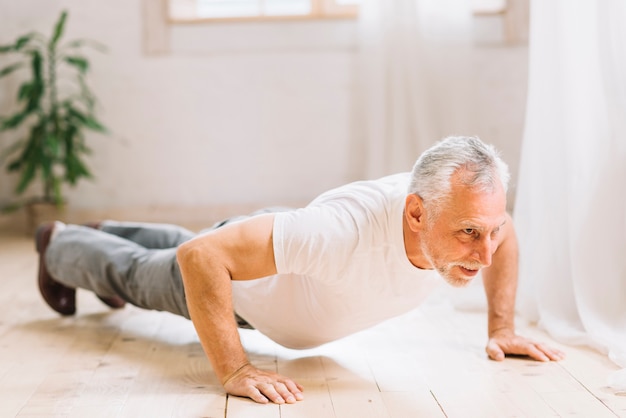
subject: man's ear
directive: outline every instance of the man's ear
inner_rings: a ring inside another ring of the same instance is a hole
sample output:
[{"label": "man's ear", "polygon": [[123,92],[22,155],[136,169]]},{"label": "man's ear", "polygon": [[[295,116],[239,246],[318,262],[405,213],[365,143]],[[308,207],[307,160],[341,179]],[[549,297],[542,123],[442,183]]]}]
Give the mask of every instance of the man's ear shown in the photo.
[{"label": "man's ear", "polygon": [[418,195],[412,193],[407,196],[405,202],[405,215],[407,223],[409,227],[412,231],[416,232],[423,228],[425,224],[425,212],[424,208],[423,201]]}]

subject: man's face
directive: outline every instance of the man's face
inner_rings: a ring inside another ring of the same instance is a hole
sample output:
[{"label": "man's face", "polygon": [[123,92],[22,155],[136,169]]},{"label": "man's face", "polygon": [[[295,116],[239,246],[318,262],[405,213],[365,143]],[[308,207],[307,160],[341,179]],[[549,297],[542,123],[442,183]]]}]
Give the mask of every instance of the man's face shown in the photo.
[{"label": "man's face", "polygon": [[423,254],[430,263],[448,283],[456,287],[467,286],[483,267],[488,267],[491,263],[493,255],[501,241],[500,231],[506,220],[506,196],[503,188],[500,184],[494,191],[476,191],[461,183],[453,181],[450,196],[447,201],[443,203],[440,213],[427,223],[421,234],[421,249]]}]

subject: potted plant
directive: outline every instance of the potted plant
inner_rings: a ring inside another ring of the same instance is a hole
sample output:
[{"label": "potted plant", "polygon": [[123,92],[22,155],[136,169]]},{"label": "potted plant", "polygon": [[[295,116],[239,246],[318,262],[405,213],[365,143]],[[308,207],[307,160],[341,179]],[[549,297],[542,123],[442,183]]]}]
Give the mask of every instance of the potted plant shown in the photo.
[{"label": "potted plant", "polygon": [[[34,218],[33,207],[40,205],[60,208],[66,203],[61,189],[64,182],[73,186],[81,179],[92,177],[83,157],[90,151],[85,142],[85,129],[105,133],[106,129],[94,116],[95,97],[87,85],[85,77],[89,69],[89,61],[81,52],[86,45],[102,51],[103,47],[98,43],[87,40],[77,40],[61,43],[68,14],[64,10],[55,25],[51,36],[47,37],[37,32],[32,32],[19,37],[13,44],[0,46],[0,54],[10,54],[20,56],[18,61],[0,69],[0,79],[22,69],[28,69],[30,76],[21,83],[17,92],[17,109],[12,115],[0,116],[0,145],[5,142],[0,158],[0,163],[6,164],[6,170],[19,174],[15,194],[21,197],[35,180],[40,180],[40,194],[5,206],[3,210],[13,210],[25,206],[29,215],[30,230],[39,222]],[[6,132],[11,130],[17,132],[11,135]]]}]

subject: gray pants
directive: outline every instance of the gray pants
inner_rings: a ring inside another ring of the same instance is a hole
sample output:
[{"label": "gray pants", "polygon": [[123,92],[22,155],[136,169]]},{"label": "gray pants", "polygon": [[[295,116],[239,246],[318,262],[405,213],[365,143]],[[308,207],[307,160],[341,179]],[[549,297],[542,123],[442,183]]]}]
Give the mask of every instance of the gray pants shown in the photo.
[{"label": "gray pants", "polygon": [[[176,258],[176,250],[178,246],[194,237],[196,233],[175,225],[108,221],[103,221],[99,230],[77,225],[68,225],[58,233],[47,249],[45,257],[48,270],[54,279],[69,287],[88,289],[100,296],[107,297],[117,295],[129,303],[142,308],[169,312],[189,318],[181,273]],[[220,222],[201,232],[203,233],[249,216],[241,216]],[[284,211],[290,208],[278,207],[263,209],[250,215]]]},{"label": "gray pants", "polygon": [[176,261],[176,247],[195,236],[193,232],[176,226],[157,224],[125,223],[104,221],[100,230],[74,225],[69,225],[59,232],[46,251],[46,264],[50,273],[56,280],[69,287],[88,289],[100,296],[109,297],[117,295],[131,304],[144,308],[166,311],[189,318],[180,270]]}]

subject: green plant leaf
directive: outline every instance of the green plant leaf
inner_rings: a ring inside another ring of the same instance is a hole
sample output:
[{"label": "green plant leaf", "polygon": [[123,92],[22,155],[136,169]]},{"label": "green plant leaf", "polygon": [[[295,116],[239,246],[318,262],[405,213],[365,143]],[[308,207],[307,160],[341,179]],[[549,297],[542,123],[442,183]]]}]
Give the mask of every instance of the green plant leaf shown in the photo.
[{"label": "green plant leaf", "polygon": [[22,101],[27,99],[30,100],[37,100],[37,101],[41,98],[43,90],[43,86],[35,81],[28,81],[23,83],[20,87],[18,91],[18,101]]},{"label": "green plant leaf", "polygon": [[87,115],[86,123],[86,127],[94,131],[103,133],[107,133],[108,131],[106,127],[104,126],[92,116],[91,115]]},{"label": "green plant leaf", "polygon": [[107,129],[91,115],[86,115],[79,111],[75,108],[68,104],[67,108],[69,117],[78,120],[82,125],[91,130],[103,133],[107,132]]},{"label": "green plant leaf", "polygon": [[[86,84],[83,74],[78,73],[77,78],[80,91],[68,97],[63,101],[62,105],[64,108],[73,107],[73,108],[86,109],[86,114],[93,114],[96,101],[95,95],[93,93]],[[79,104],[79,106],[75,105]]]},{"label": "green plant leaf", "polygon": [[73,124],[76,122],[71,119],[76,119],[77,121],[78,122],[84,125],[86,122],[86,116],[81,112],[74,107],[72,106],[71,102],[65,102],[65,107],[67,111],[68,118],[70,119],[68,123]]},{"label": "green plant leaf", "polygon": [[18,91],[18,101],[21,101],[30,97],[31,94],[34,86],[34,82],[27,82],[29,81],[22,83]]},{"label": "green plant leaf", "polygon": [[37,155],[39,150],[38,143],[38,138],[33,138],[33,134],[25,141],[21,141],[22,147],[22,153],[13,160],[9,162],[7,169],[10,171],[21,171],[24,166],[30,164],[35,164],[39,159]]},{"label": "green plant leaf", "polygon": [[64,139],[65,149],[65,156],[64,165],[66,170],[65,173],[65,180],[73,185],[81,178],[85,177],[90,178],[91,174],[82,160],[80,155],[84,148],[83,143],[83,139],[79,129],[75,126],[70,125],[65,133]]},{"label": "green plant leaf", "polygon": [[89,62],[85,58],[78,56],[67,56],[66,58],[65,56],[65,61],[69,64],[75,67],[83,74],[87,72],[89,67]]},{"label": "green plant leaf", "polygon": [[55,134],[49,134],[44,138],[42,146],[45,154],[48,158],[53,161],[59,158],[60,152],[60,146],[58,138]]},{"label": "green plant leaf", "polygon": [[22,50],[26,46],[30,43],[30,41],[37,38],[42,36],[36,32],[32,32],[25,35],[19,37],[13,44],[5,45],[0,46],[0,53],[13,52],[18,52]]},{"label": "green plant leaf", "polygon": [[31,41],[36,35],[34,32],[25,35],[18,38],[13,46],[14,51],[19,51]]},{"label": "green plant leaf", "polygon": [[13,64],[6,67],[0,70],[0,78],[10,74],[14,71],[18,69],[23,67],[25,65],[22,61],[17,63]]},{"label": "green plant leaf", "polygon": [[64,47],[69,48],[79,48],[83,46],[88,46],[100,52],[104,53],[108,52],[108,48],[103,44],[93,40],[85,39],[79,39],[70,42]]},{"label": "green plant leaf", "polygon": [[16,159],[7,164],[7,171],[12,172],[17,171],[20,169],[23,162],[23,161],[19,159]]},{"label": "green plant leaf", "polygon": [[67,18],[67,11],[63,11],[60,16],[60,17],[55,26],[52,38],[50,40],[49,46],[50,48],[54,48],[61,37],[63,33],[65,22]]},{"label": "green plant leaf", "polygon": [[63,136],[63,140],[65,148],[64,152],[65,152],[66,157],[74,153],[74,146],[76,142],[77,137],[78,129],[75,125],[69,125]]},{"label": "green plant leaf", "polygon": [[34,179],[36,172],[36,164],[32,161],[28,161],[26,166],[22,172],[18,183],[16,187],[15,192],[19,195],[23,193]]},{"label": "green plant leaf", "polygon": [[27,117],[30,112],[22,111],[15,114],[8,118],[2,120],[0,124],[0,132],[6,130],[15,128],[20,125],[23,120]]},{"label": "green plant leaf", "polygon": [[31,52],[31,68],[34,80],[36,82],[43,85],[44,83],[42,76],[42,66],[43,60],[42,56],[40,52],[36,50]]},{"label": "green plant leaf", "polygon": [[7,157],[16,152],[20,149],[24,147],[24,141],[22,140],[18,140],[11,145],[2,150],[0,154],[0,162],[4,161]]},{"label": "green plant leaf", "polygon": [[93,176],[91,174],[81,160],[74,154],[68,154],[65,164],[67,169],[65,178],[69,183],[73,185],[77,183],[80,178],[85,177],[89,178]]},{"label": "green plant leaf", "polygon": [[92,113],[95,105],[96,99],[95,101],[95,96],[91,91],[87,85],[82,75],[78,77],[80,88],[80,95],[78,96],[78,100],[84,103],[89,112]]},{"label": "green plant leaf", "polygon": [[37,79],[30,82],[26,82],[21,85],[18,92],[18,101],[28,100],[27,101],[26,111],[30,113],[36,109],[40,108],[41,100],[43,99],[44,87],[41,83],[37,82]]}]

